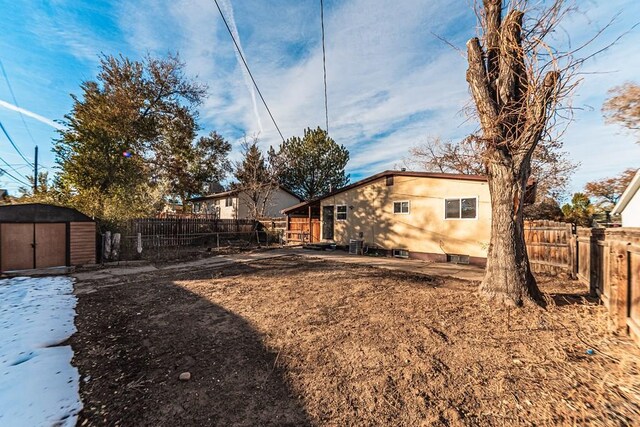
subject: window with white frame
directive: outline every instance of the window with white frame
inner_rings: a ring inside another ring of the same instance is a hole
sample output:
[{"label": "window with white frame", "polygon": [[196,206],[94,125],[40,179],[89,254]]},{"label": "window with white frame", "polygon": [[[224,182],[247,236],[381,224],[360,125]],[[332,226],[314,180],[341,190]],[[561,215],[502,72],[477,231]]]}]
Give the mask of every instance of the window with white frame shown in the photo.
[{"label": "window with white frame", "polygon": [[347,218],[347,206],[345,205],[337,205],[336,208],[336,219],[342,221],[346,220]]},{"label": "window with white frame", "polygon": [[477,219],[477,197],[473,197],[471,198],[459,198],[445,199],[445,219]]},{"label": "window with white frame", "polygon": [[233,198],[229,197],[225,199],[225,207],[229,207],[233,206]]},{"label": "window with white frame", "polygon": [[394,201],[393,204],[393,213],[396,214],[409,214],[410,212],[410,202],[408,201]]}]

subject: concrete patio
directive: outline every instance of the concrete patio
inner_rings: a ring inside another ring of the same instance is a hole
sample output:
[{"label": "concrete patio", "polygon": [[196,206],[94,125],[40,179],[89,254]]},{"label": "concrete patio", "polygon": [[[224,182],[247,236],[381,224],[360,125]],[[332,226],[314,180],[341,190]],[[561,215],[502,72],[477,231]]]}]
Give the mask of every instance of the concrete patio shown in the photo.
[{"label": "concrete patio", "polygon": [[364,265],[393,270],[397,270],[433,276],[446,277],[450,277],[464,280],[477,281],[481,281],[484,275],[484,268],[476,266],[446,263],[440,263],[411,259],[396,258],[353,255],[341,250],[332,250],[323,251],[298,248],[286,248],[279,250],[273,251],[273,253],[284,254],[293,254],[306,257],[325,259],[345,263]]}]

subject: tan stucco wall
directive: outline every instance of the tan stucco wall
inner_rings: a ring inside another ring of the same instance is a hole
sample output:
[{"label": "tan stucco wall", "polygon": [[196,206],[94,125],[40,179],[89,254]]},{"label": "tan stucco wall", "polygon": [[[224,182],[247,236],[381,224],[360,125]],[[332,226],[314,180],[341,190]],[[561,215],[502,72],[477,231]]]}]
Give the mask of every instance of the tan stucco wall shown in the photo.
[{"label": "tan stucco wall", "polygon": [[[384,178],[330,197],[321,201],[322,206],[347,205],[347,221],[338,221],[334,212],[334,241],[341,245],[347,245],[350,239],[358,238],[361,231],[365,242],[372,243],[387,249],[403,248],[415,252],[434,254],[463,254],[475,257],[486,257],[490,234],[491,211],[489,190],[486,182],[419,177],[395,176],[393,185],[387,186]],[[445,198],[478,197],[477,219],[445,219]],[[393,214],[393,201],[410,201],[410,214]]]}]

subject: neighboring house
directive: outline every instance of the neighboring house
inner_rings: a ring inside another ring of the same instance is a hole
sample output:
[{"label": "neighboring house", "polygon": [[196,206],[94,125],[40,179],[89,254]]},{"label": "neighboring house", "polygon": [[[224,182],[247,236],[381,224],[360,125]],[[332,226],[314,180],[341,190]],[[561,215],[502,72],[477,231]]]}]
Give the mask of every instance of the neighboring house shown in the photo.
[{"label": "neighboring house", "polygon": [[[485,264],[490,239],[491,211],[489,187],[485,176],[402,171],[385,171],[332,192],[324,197],[296,205],[282,211],[288,216],[288,235],[292,241],[303,232],[307,234],[303,240],[307,242],[332,242],[340,246],[348,246],[351,240],[362,240],[366,246],[375,246],[383,253],[442,262],[453,260],[478,264]],[[529,193],[534,189],[534,185],[529,187]]]},{"label": "neighboring house", "polygon": [[[213,215],[221,219],[247,219],[251,216],[249,206],[247,202],[247,198],[240,190],[232,190],[189,199],[193,206],[193,212],[197,214],[206,214]],[[264,217],[278,217],[282,216],[281,210],[293,204],[299,203],[301,199],[283,187],[279,187],[271,192],[269,199],[265,205]]]},{"label": "neighboring house", "polygon": [[621,196],[614,208],[611,214],[620,214],[621,216],[623,227],[640,227],[640,169],[639,169]]}]

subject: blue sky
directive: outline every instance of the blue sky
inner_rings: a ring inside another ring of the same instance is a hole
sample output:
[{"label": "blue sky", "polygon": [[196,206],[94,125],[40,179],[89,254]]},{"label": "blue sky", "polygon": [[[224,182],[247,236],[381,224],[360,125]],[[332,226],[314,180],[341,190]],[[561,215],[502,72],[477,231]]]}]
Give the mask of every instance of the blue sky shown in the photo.
[{"label": "blue sky", "polygon": [[[44,167],[53,168],[52,140],[57,136],[53,121],[62,119],[71,107],[70,93],[79,94],[80,82],[95,77],[100,52],[139,58],[147,52],[158,55],[177,51],[187,64],[187,73],[209,84],[209,96],[200,111],[203,133],[215,129],[237,146],[241,135],[259,133],[264,146],[279,143],[279,136],[244,73],[213,0],[48,0],[0,0],[4,17],[0,43],[0,56],[19,106],[26,110],[21,119],[6,81],[0,75],[0,119],[19,148],[31,159],[36,140]],[[439,0],[325,0],[325,16],[330,130],[333,138],[348,147],[352,156],[347,169],[355,179],[399,165],[410,147],[425,141],[430,135],[459,140],[477,127],[461,110],[470,102],[465,76],[466,58],[433,35],[438,33],[463,50],[466,39],[475,35],[475,17],[467,1]],[[221,7],[236,28],[244,54],[284,136],[300,135],[305,127],[325,126],[320,35],[319,0],[220,0]],[[631,135],[618,126],[605,124],[600,109],[608,89],[626,81],[640,82],[640,26],[625,36],[619,43],[583,66],[583,81],[574,98],[575,118],[564,136],[565,148],[581,165],[574,174],[572,190],[580,190],[586,181],[616,174],[627,167],[640,167],[640,147]],[[636,0],[580,1],[581,12],[562,24],[574,45],[594,34],[620,12],[616,20],[591,49],[603,47],[640,20],[640,3]],[[0,156],[25,176],[31,170],[0,134]],[[20,184],[2,175],[0,186],[14,192]]]}]

